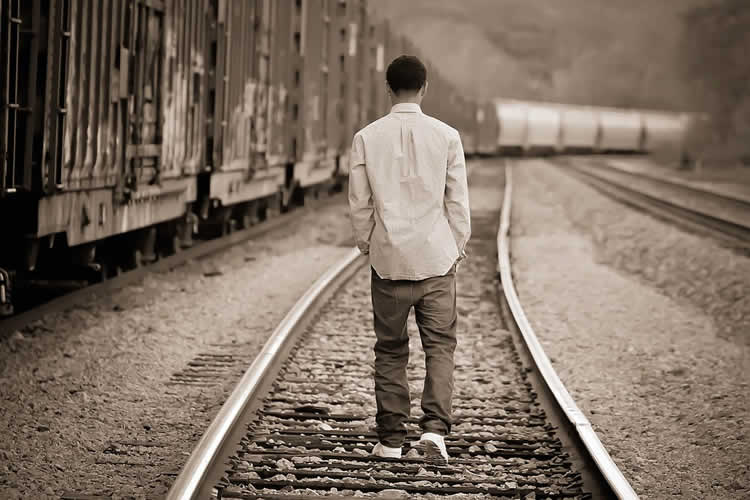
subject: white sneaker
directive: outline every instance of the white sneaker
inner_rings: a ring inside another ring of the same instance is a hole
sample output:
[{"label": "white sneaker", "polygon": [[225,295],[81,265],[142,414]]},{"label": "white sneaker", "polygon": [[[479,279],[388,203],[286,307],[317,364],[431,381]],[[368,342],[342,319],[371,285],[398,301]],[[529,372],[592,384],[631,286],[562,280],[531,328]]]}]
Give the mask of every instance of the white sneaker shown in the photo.
[{"label": "white sneaker", "polygon": [[412,448],[417,449],[424,458],[428,461],[444,465],[447,465],[449,458],[443,436],[435,433],[426,432],[421,435],[420,441],[412,445]]},{"label": "white sneaker", "polygon": [[386,446],[379,442],[374,446],[371,455],[385,458],[391,458],[400,459],[402,454],[401,448],[395,448]]}]

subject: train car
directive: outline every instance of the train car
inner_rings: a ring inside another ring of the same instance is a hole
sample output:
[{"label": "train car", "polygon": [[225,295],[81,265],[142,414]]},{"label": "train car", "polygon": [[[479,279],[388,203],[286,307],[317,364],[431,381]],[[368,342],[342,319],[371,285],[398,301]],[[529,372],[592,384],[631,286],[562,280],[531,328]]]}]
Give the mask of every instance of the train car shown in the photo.
[{"label": "train car", "polygon": [[347,154],[350,146],[344,136],[348,135],[345,107],[351,105],[350,97],[347,92],[347,85],[348,81],[346,60],[349,42],[348,25],[349,16],[348,9],[354,6],[354,2],[349,3],[345,1],[328,1],[328,15],[325,21],[329,26],[328,37],[327,89],[326,106],[327,147],[326,158],[333,161],[335,165],[334,176],[339,176],[342,162],[349,158]]},{"label": "train car", "polygon": [[364,88],[367,82],[364,44],[367,24],[367,10],[366,3],[362,0],[350,0],[346,6],[346,19],[343,25],[339,28],[344,45],[342,54],[344,67],[342,83],[343,102],[340,110],[342,117],[343,128],[341,140],[341,152],[337,173],[340,178],[348,176],[349,167],[349,156],[352,140],[355,133],[364,126],[363,116],[365,105],[364,96],[366,92]]},{"label": "train car", "polygon": [[396,58],[404,54],[404,39],[402,35],[395,30],[392,24],[386,22],[384,56],[382,78],[380,82],[377,81],[373,82],[379,89],[382,100],[382,106],[380,109],[380,116],[387,115],[391,109],[391,102],[386,89],[386,72],[389,65]]},{"label": "train car", "polygon": [[[277,210],[281,202],[289,156],[280,143],[269,148],[269,134],[276,131],[273,122],[284,121],[285,117],[273,117],[272,113],[278,112],[279,98],[284,95],[288,84],[284,68],[272,71],[271,64],[280,63],[289,53],[289,45],[279,45],[280,40],[271,36],[277,25],[288,23],[290,14],[281,3],[259,0],[244,2],[215,2],[210,5],[208,18],[209,22],[210,51],[207,58],[210,78],[206,79],[210,90],[209,105],[205,116],[207,152],[205,158],[205,172],[200,181],[208,187],[202,200],[199,212],[204,220],[203,229],[211,228],[221,233],[229,231],[236,222],[243,228],[265,217],[268,209]],[[166,44],[179,46],[179,37],[169,37]],[[183,19],[175,19],[176,24],[184,23]]]},{"label": "train car", "polygon": [[[284,173],[280,188],[280,196],[272,197],[253,203],[257,208],[257,218],[263,218],[269,211],[276,211],[288,205],[293,181],[294,158],[297,138],[292,120],[293,112],[298,118],[300,105],[299,84],[299,52],[301,48],[300,28],[298,24],[293,26],[292,20],[300,14],[296,5],[286,2],[270,2],[271,23],[272,29],[270,36],[270,56],[268,62],[269,83],[267,93],[267,128],[265,161],[271,171],[281,168]],[[215,125],[215,119],[209,114],[207,123]],[[208,143],[212,144],[209,132]],[[248,211],[240,209],[241,213]]]},{"label": "train car", "polygon": [[586,107],[570,106],[561,106],[560,150],[570,153],[582,153],[593,152],[597,150],[599,130],[599,121],[598,116],[594,109]]},{"label": "train car", "polygon": [[[323,0],[304,0],[294,3],[293,25],[295,45],[297,52],[293,65],[296,94],[296,101],[293,105],[292,121],[294,158],[293,175],[294,188],[300,195],[309,189],[313,189],[333,178],[336,166],[335,161],[327,157],[326,127],[328,64],[330,53],[327,46],[330,26],[325,20],[328,16]],[[304,198],[297,200],[302,202]]]},{"label": "train car", "polygon": [[442,76],[432,64],[426,63],[428,86],[421,107],[426,114],[452,125],[453,118],[447,110],[449,105],[450,93],[450,89]]},{"label": "train car", "polygon": [[[503,99],[497,99],[495,103],[498,125],[497,148],[500,152],[529,154],[534,152],[581,153],[601,152],[606,153],[654,153],[687,156],[687,135],[695,118],[693,114],[662,111],[634,110]],[[481,153],[482,131],[486,128],[479,128],[479,144]],[[487,115],[481,112],[477,117],[477,121]]]},{"label": "train car", "polygon": [[499,124],[496,106],[491,102],[479,103],[476,108],[476,126],[477,148],[477,154],[484,156],[496,154],[498,149]]},{"label": "train car", "polygon": [[523,144],[524,151],[531,151],[548,153],[558,151],[559,149],[559,139],[561,131],[560,110],[555,106],[543,104],[534,104],[528,106],[526,116],[526,132]]},{"label": "train car", "polygon": [[386,45],[389,32],[389,25],[387,21],[377,21],[373,20],[371,27],[371,79],[370,83],[371,97],[370,111],[368,119],[368,123],[376,120],[384,115],[390,103],[385,87],[387,65],[389,61],[386,61]]},{"label": "train car", "polygon": [[367,55],[365,63],[368,76],[367,91],[365,96],[366,106],[366,110],[362,126],[370,123],[381,117],[386,101],[388,97],[385,88],[385,73],[387,66],[385,60],[385,45],[384,40],[387,24],[370,16],[368,18]]},{"label": "train car", "polygon": [[[8,2],[2,14],[2,88],[5,98],[2,109],[2,166],[0,192],[0,230],[3,236],[0,266],[28,274],[44,268],[67,269],[57,263],[67,262],[71,268],[97,271],[96,261],[115,261],[124,267],[138,265],[142,259],[154,259],[158,240],[171,245],[185,235],[179,228],[190,228],[190,206],[197,201],[197,175],[203,168],[202,117],[206,94],[204,82],[205,0],[190,0],[183,5],[183,13],[192,23],[175,23],[174,11],[162,3],[137,4],[121,0],[99,3],[51,1]],[[103,242],[118,235],[119,239],[106,246]],[[183,43],[163,43],[177,39]]]},{"label": "train car", "polygon": [[[407,50],[408,44],[386,24],[370,17],[365,0],[165,0],[157,2],[125,0],[33,0],[0,3],[0,90],[3,95],[0,125],[0,233],[0,315],[11,311],[11,280],[102,278],[110,270],[131,268],[190,244],[195,231],[225,233],[237,225],[246,227],[334,183],[345,172],[352,133],[390,110],[384,83],[387,61]],[[450,93],[450,86],[436,74],[434,107],[460,130],[473,130],[466,117],[470,104]]]},{"label": "train car", "polygon": [[476,133],[476,104],[470,99],[461,94],[456,94],[454,100],[450,103],[454,108],[457,115],[457,128],[461,137],[465,155],[473,156],[478,154],[478,137]]},{"label": "train car", "polygon": [[686,147],[685,143],[688,126],[689,118],[687,114],[651,111],[641,111],[641,115],[644,129],[642,146],[644,151],[651,153],[673,155],[679,155]]},{"label": "train car", "polygon": [[497,101],[496,104],[499,130],[498,139],[498,147],[501,152],[508,153],[516,153],[523,152],[525,149],[527,130],[527,122],[528,107],[524,102],[508,101]]},{"label": "train car", "polygon": [[629,110],[621,110],[609,108],[603,108],[598,111],[600,128],[599,139],[597,143],[597,149],[603,152],[637,152],[642,151],[642,142],[643,126],[640,114],[637,112]]}]

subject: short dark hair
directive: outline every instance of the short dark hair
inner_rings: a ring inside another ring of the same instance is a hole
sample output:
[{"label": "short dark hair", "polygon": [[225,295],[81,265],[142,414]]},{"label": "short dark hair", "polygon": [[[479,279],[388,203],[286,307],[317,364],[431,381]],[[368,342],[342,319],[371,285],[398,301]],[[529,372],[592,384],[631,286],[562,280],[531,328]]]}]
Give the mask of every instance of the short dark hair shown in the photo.
[{"label": "short dark hair", "polygon": [[386,77],[387,82],[393,92],[397,94],[402,90],[411,91],[418,91],[425,84],[427,73],[424,65],[416,56],[402,55],[392,61],[387,68]]}]

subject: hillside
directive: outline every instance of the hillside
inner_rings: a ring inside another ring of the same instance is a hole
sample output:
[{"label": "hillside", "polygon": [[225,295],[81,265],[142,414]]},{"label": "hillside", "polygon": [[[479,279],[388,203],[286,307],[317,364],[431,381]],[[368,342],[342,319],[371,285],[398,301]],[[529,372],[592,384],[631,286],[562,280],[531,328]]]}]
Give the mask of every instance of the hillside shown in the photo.
[{"label": "hillside", "polygon": [[564,1],[538,0],[378,0],[371,3],[374,12],[389,19],[401,32],[416,42],[444,75],[469,93],[483,98],[508,97],[609,105],[677,109],[689,107],[688,96],[679,67],[679,49],[683,32],[683,15],[695,6],[713,3],[709,0],[568,0]]}]

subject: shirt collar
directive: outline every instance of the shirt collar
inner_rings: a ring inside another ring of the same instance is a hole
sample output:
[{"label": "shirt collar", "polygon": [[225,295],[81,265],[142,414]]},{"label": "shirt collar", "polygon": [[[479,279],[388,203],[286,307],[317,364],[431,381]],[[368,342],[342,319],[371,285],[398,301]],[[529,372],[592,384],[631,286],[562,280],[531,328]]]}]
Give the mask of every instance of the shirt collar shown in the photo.
[{"label": "shirt collar", "polygon": [[392,106],[391,111],[393,113],[422,113],[421,108],[419,104],[415,103],[400,103]]}]

